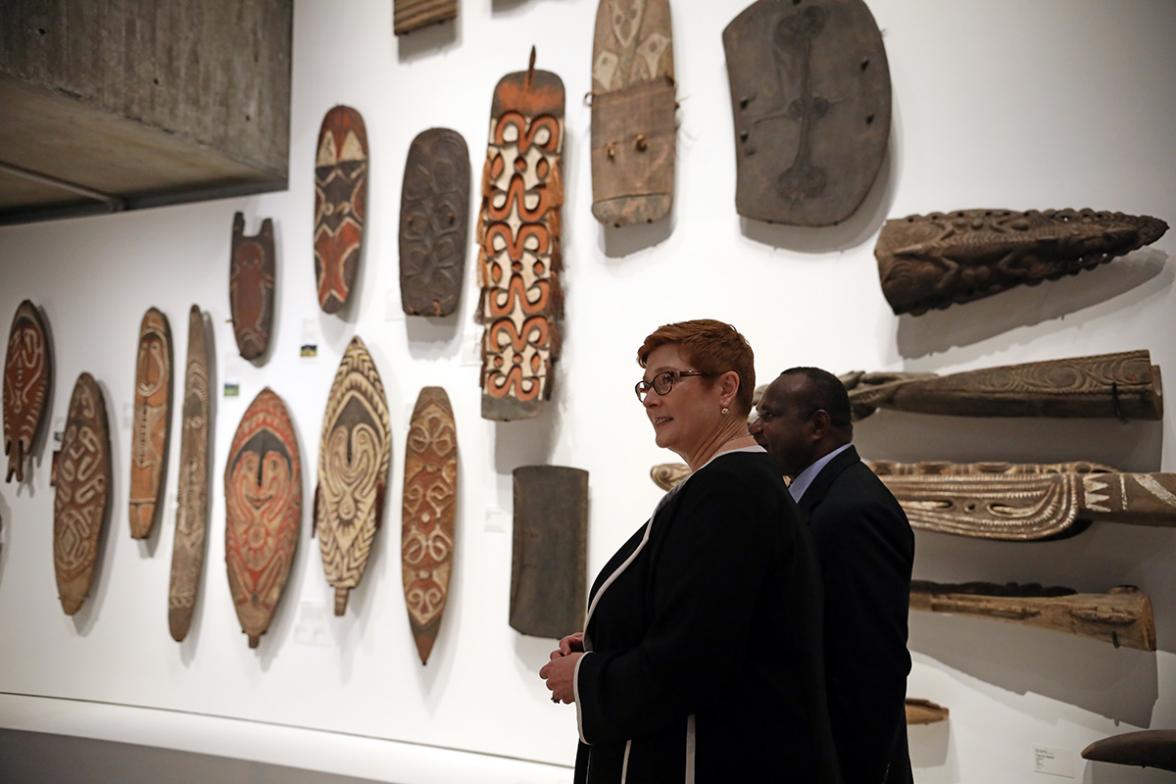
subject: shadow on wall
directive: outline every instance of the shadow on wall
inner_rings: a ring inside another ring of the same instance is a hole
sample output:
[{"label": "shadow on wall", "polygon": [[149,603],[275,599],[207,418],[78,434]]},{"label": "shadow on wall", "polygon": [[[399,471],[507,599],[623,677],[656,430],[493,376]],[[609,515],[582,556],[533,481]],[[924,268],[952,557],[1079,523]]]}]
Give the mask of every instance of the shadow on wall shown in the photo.
[{"label": "shadow on wall", "polygon": [[460,9],[456,19],[438,24],[433,24],[396,37],[398,63],[407,63],[455,48],[461,44],[461,14]]},{"label": "shadow on wall", "polygon": [[10,528],[12,524],[12,515],[11,508],[2,496],[0,496],[0,585],[2,585],[9,548],[7,542]]},{"label": "shadow on wall", "polygon": [[1083,780],[1083,784],[1171,784],[1174,777],[1172,773],[1152,768],[1139,768],[1100,762],[1087,761],[1085,766]]},{"label": "shadow on wall", "polygon": [[907,727],[909,752],[912,766],[919,774],[917,778],[920,784],[938,784],[938,782],[955,782],[959,779],[954,758],[949,758],[951,727],[950,719],[927,725],[913,725]]}]

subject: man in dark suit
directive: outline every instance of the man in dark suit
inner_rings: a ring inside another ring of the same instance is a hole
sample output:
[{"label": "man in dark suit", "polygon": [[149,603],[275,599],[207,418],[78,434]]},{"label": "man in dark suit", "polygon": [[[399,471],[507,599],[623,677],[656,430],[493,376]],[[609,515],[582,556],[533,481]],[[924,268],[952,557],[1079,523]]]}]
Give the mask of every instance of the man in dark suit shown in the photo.
[{"label": "man in dark suit", "polygon": [[910,784],[912,778],[906,735],[904,703],[910,657],[906,647],[910,583],[914,550],[913,532],[898,502],[881,481],[863,464],[852,444],[852,422],[848,393],[836,376],[816,368],[799,367],[785,370],[764,392],[751,425],[752,436],[775,458],[783,473],[793,479],[788,489],[809,521],[822,573],[825,602],[825,652],[830,716],[844,784]]}]

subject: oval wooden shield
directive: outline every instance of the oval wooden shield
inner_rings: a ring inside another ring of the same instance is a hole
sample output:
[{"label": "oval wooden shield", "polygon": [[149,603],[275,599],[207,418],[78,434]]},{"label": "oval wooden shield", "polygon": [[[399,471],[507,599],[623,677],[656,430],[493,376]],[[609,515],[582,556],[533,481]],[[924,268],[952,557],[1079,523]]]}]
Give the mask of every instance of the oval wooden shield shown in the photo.
[{"label": "oval wooden shield", "polygon": [[246,359],[254,359],[263,355],[269,345],[274,311],[276,264],[272,220],[268,218],[263,221],[260,232],[253,236],[244,236],[244,214],[239,211],[234,215],[230,275],[230,304],[234,332],[240,356]]},{"label": "oval wooden shield", "polygon": [[391,433],[385,391],[377,368],[363,341],[356,335],[349,343],[336,374],[327,403],[319,451],[318,478],[315,494],[315,532],[319,539],[323,568],[327,581],[335,590],[335,615],[344,615],[349,593],[362,579],[382,517],[391,450]]},{"label": "oval wooden shield", "polygon": [[323,311],[334,314],[347,303],[359,268],[364,230],[368,173],[368,144],[364,122],[358,111],[346,106],[336,106],[325,114],[319,133],[315,171],[315,209],[314,254],[318,301]]},{"label": "oval wooden shield", "polygon": [[405,472],[402,518],[402,579],[410,625],[422,664],[426,664],[438,633],[447,599],[455,545],[455,525],[458,473],[458,455],[455,422],[447,394],[442,387],[426,387],[421,390],[415,405],[406,445]]},{"label": "oval wooden shield", "polygon": [[24,464],[44,423],[52,377],[52,359],[47,328],[39,309],[30,300],[24,300],[19,305],[14,316],[8,341],[4,371],[3,410],[4,447],[8,462],[5,481],[11,481],[14,475],[18,482],[24,482]]},{"label": "oval wooden shield", "polygon": [[131,453],[129,517],[132,538],[146,539],[153,529],[161,502],[166,473],[167,454],[171,417],[172,375],[172,343],[169,323],[165,315],[155,308],[149,308],[141,322],[136,366]]},{"label": "oval wooden shield", "polygon": [[298,541],[302,506],[300,459],[296,434],[288,412],[281,398],[267,387],[251,403],[238,427],[230,448],[224,476],[226,500],[226,530],[225,553],[230,590],[243,632],[248,636],[250,648],[255,648],[270,624],[287,581]]},{"label": "oval wooden shield", "polygon": [[816,226],[835,224],[848,218],[864,200],[880,169],[887,147],[891,121],[891,86],[885,47],[873,17],[864,0],[758,0],[737,16],[723,32],[736,135],[737,188],[736,202],[739,215],[758,220],[795,225]]},{"label": "oval wooden shield", "polygon": [[464,276],[469,217],[470,166],[468,149],[462,136],[454,130],[433,127],[419,134],[409,148],[403,183],[400,219],[400,286],[403,311],[408,315],[445,316],[454,312],[459,302]]},{"label": "oval wooden shield", "polygon": [[190,310],[182,421],[176,521],[169,589],[168,618],[170,635],[178,642],[185,638],[190,627],[199,588],[205,553],[209,504],[209,451],[211,427],[210,369],[212,353],[206,334],[203,314],[196,304]]},{"label": "oval wooden shield", "polygon": [[89,373],[81,373],[73,389],[60,451],[55,458],[54,482],[55,486],[53,544],[55,574],[62,608],[67,615],[75,615],[88,595],[93,581],[99,546],[108,517],[111,492],[111,449],[105,400],[100,387]]}]

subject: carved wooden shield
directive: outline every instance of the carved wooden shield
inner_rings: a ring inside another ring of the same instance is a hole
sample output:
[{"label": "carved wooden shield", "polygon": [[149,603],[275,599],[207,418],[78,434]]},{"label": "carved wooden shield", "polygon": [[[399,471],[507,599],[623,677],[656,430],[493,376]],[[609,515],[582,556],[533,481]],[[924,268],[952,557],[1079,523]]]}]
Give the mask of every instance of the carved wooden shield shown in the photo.
[{"label": "carved wooden shield", "polygon": [[335,615],[344,615],[349,593],[362,579],[376,534],[381,524],[391,449],[391,432],[385,391],[376,366],[363,341],[356,335],[349,343],[336,374],[327,402],[319,451],[318,478],[315,494],[315,532],[319,539],[323,568],[327,581],[335,590]]},{"label": "carved wooden shield", "polygon": [[276,272],[276,261],[272,220],[268,218],[263,221],[260,233],[250,237],[244,235],[244,213],[238,212],[234,215],[230,277],[230,304],[234,332],[240,355],[246,359],[254,359],[263,355],[269,345],[274,309]]},{"label": "carved wooden shield", "polygon": [[335,106],[325,115],[319,132],[315,172],[315,210],[314,251],[318,301],[324,312],[335,313],[347,303],[359,268],[364,230],[368,173],[368,144],[364,122],[358,111],[346,106]]},{"label": "carved wooden shield", "polygon": [[523,634],[540,637],[558,638],[583,628],[586,596],[586,561],[588,506],[588,472],[580,469],[554,466],[526,466],[513,471],[514,510],[510,616],[510,626]]},{"label": "carved wooden shield", "polygon": [[249,647],[255,648],[270,624],[287,581],[297,545],[302,507],[300,459],[296,436],[291,419],[281,398],[267,387],[252,402],[239,425],[230,448],[224,478],[227,515],[225,553],[230,590],[242,629],[249,639]]},{"label": "carved wooden shield", "polygon": [[555,73],[533,70],[535,53],[532,48],[530,70],[506,75],[497,85],[492,106],[489,143],[483,177],[483,194],[479,232],[479,277],[481,292],[477,318],[486,325],[482,346],[482,417],[502,421],[535,417],[551,393],[554,363],[559,356],[562,297],[559,276],[562,267],[560,210],[564,196],[561,167],[564,126],[564,86]]},{"label": "carved wooden shield", "polygon": [[456,310],[463,284],[468,232],[470,168],[468,149],[462,135],[449,129],[433,128],[418,134],[409,148],[403,183],[399,233],[401,301],[404,312],[409,315],[447,316]]},{"label": "carved wooden shield", "polygon": [[53,542],[54,562],[58,592],[64,612],[70,616],[77,612],[88,595],[93,581],[99,546],[109,514],[111,491],[111,449],[105,400],[101,389],[89,373],[81,373],[73,389],[60,451],[54,458],[54,480],[55,488]]},{"label": "carved wooden shield", "polygon": [[596,17],[592,81],[592,152],[593,214],[603,224],[615,226],[651,222],[668,214],[672,202],[676,153],[675,88],[669,0],[600,0]]},{"label": "carved wooden shield", "polygon": [[207,339],[203,315],[198,306],[194,304],[190,310],[182,421],[176,521],[170,577],[168,619],[170,635],[178,642],[185,638],[189,630],[199,589],[205,553],[209,504],[209,450],[211,429],[210,366],[213,353]]},{"label": "carved wooden shield", "polygon": [[8,341],[4,371],[3,409],[4,446],[8,461],[5,481],[10,482],[15,475],[18,482],[24,482],[24,464],[44,423],[52,377],[53,362],[46,325],[38,308],[28,299],[18,305],[12,324]]},{"label": "carved wooden shield", "polygon": [[831,225],[847,219],[858,208],[876,178],[886,151],[891,121],[891,89],[886,52],[874,18],[863,0],[759,0],[740,13],[723,32],[736,135],[737,190],[736,203],[739,215],[763,221],[808,226]]},{"label": "carved wooden shield", "polygon": [[394,0],[394,35],[403,35],[423,27],[455,19],[458,12],[458,0]]},{"label": "carved wooden shield", "polygon": [[132,538],[145,539],[150,535],[162,503],[171,417],[172,373],[172,343],[169,323],[165,315],[155,308],[149,308],[141,322],[136,366],[131,453],[129,517]]},{"label": "carved wooden shield", "polygon": [[406,443],[405,478],[402,518],[402,566],[403,586],[410,624],[422,664],[426,664],[438,633],[447,598],[455,544],[455,520],[458,473],[457,437],[453,413],[445,389],[438,387],[427,387],[421,390],[414,408],[409,435]]},{"label": "carved wooden shield", "polygon": [[1176,730],[1168,729],[1157,729],[1125,733],[1101,739],[1090,744],[1080,754],[1086,759],[1124,765],[1156,768],[1176,772]]}]

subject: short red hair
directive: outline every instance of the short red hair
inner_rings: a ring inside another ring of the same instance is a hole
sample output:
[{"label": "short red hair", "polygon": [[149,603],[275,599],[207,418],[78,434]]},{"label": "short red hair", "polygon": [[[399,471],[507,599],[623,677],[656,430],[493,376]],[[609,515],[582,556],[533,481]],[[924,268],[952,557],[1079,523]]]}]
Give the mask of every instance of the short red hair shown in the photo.
[{"label": "short red hair", "polygon": [[663,325],[646,337],[637,354],[638,364],[645,369],[650,353],[666,344],[678,346],[686,360],[696,369],[714,377],[733,370],[739,377],[739,387],[734,403],[744,417],[750,413],[755,384],[754,355],[748,341],[730,324],[712,319],[698,319]]}]

